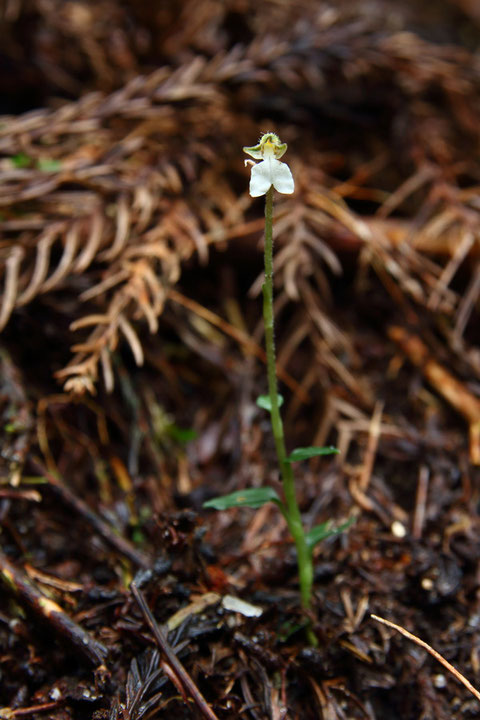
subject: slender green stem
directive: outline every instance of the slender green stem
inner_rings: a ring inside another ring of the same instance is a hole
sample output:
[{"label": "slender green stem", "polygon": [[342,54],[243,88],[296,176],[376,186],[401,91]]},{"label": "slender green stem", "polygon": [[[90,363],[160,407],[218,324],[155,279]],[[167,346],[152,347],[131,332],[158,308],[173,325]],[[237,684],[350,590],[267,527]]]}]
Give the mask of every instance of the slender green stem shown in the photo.
[{"label": "slender green stem", "polygon": [[[265,218],[265,248],[264,252],[265,266],[265,281],[263,287],[263,309],[267,363],[268,387],[271,405],[271,421],[277,456],[280,468],[285,498],[286,516],[288,526],[296,546],[302,607],[310,610],[313,579],[313,565],[312,554],[307,544],[299,508],[296,497],[294,478],[291,463],[286,462],[286,452],[283,425],[278,402],[274,329],[273,290],[273,187],[266,193]],[[313,644],[317,644],[316,639],[311,629],[308,633],[308,639]]]}]

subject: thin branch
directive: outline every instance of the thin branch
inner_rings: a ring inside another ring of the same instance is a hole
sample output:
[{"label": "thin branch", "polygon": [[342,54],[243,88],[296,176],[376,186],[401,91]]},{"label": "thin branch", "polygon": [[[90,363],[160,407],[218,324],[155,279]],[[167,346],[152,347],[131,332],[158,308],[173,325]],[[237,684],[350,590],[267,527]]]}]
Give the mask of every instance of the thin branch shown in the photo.
[{"label": "thin branch", "polygon": [[423,648],[439,662],[461,683],[471,692],[478,701],[480,701],[480,692],[453,666],[439,653],[424,641],[411,633],[404,628],[390,621],[375,615],[371,613],[370,617],[376,621],[397,631],[405,637]]},{"label": "thin branch", "polygon": [[180,683],[191,697],[204,717],[210,720],[219,720],[216,716],[197,687],[180,662],[170,646],[166,637],[150,610],[140,589],[132,581],[131,588],[132,592],[141,610],[145,620],[150,628],[160,649],[168,664]]},{"label": "thin branch", "polygon": [[7,591],[14,592],[21,602],[29,607],[49,625],[55,633],[65,637],[79,652],[82,656],[95,665],[102,665],[108,653],[107,648],[93,637],[83,628],[64,612],[60,606],[41,592],[23,570],[16,567],[0,550],[0,579],[3,583]]}]

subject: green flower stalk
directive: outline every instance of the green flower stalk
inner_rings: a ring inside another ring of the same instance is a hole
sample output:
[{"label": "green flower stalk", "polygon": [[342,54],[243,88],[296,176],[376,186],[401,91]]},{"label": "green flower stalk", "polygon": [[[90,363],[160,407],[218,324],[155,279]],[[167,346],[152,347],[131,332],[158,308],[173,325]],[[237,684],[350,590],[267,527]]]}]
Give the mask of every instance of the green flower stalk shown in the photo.
[{"label": "green flower stalk", "polygon": [[[270,402],[270,417],[285,499],[285,517],[291,534],[296,546],[301,600],[304,609],[310,610],[313,579],[313,562],[312,553],[308,547],[296,495],[292,464],[286,461],[287,456],[283,426],[278,399],[274,329],[273,288],[273,194],[274,186],[280,193],[289,194],[294,193],[294,182],[289,166],[279,161],[287,149],[287,145],[281,143],[277,135],[270,133],[263,135],[257,147],[244,147],[244,152],[256,158],[262,158],[262,162],[252,166],[250,194],[255,197],[266,193],[265,212],[265,236],[264,253],[265,281],[263,285],[263,313],[267,362],[268,387]],[[312,635],[310,642],[315,641]]]},{"label": "green flower stalk", "polygon": [[[282,194],[293,194],[294,182],[289,166],[279,161],[288,148],[275,133],[265,133],[256,146],[243,148],[246,153],[260,162],[244,161],[252,166],[249,190],[252,197],[266,196],[265,209],[265,246],[264,250],[265,280],[263,287],[263,313],[267,362],[268,395],[259,397],[256,404],[270,412],[271,423],[283,489],[283,501],[272,487],[265,487],[242,490],[209,501],[203,506],[220,510],[232,507],[259,507],[268,502],[275,502],[285,518],[296,547],[301,601],[302,607],[307,611],[311,609],[311,601],[313,581],[313,549],[318,542],[345,529],[350,523],[346,523],[337,528],[332,528],[329,523],[322,523],[306,533],[297,501],[292,463],[321,455],[326,455],[338,452],[334,447],[318,447],[298,448],[287,456],[282,419],[280,409],[283,399],[278,393],[277,382],[274,328],[273,289],[273,196],[274,188]],[[307,628],[307,638],[311,645],[318,645],[317,640],[309,624]]]}]

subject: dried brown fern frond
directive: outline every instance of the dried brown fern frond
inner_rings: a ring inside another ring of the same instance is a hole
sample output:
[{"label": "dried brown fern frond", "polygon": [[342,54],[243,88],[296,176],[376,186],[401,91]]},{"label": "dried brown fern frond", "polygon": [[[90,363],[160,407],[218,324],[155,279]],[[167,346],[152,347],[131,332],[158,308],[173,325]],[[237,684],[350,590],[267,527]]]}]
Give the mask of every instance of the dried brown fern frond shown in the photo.
[{"label": "dried brown fern frond", "polygon": [[[216,201],[212,173],[204,191],[197,191],[190,207],[182,197],[193,181],[201,182],[200,168],[208,157],[208,148],[198,143],[195,125],[200,123],[205,132],[205,121],[191,109],[209,105],[211,127],[216,125],[214,106],[219,99],[210,82],[200,78],[206,63],[198,59],[177,71],[162,70],[147,78],[140,78],[107,99],[97,94],[53,113],[41,111],[19,119],[6,118],[0,130],[0,146],[4,153],[8,147],[11,158],[3,158],[0,182],[4,188],[0,203],[8,210],[0,224],[4,239],[4,289],[0,311],[0,322],[3,329],[15,308],[25,306],[37,296],[68,286],[80,290],[80,302],[93,301],[103,309],[73,323],[73,330],[92,324],[98,325],[87,342],[74,346],[82,353],[61,377],[85,373],[83,380],[75,384],[71,378],[67,386],[92,388],[100,358],[111,388],[113,378],[106,353],[116,347],[119,331],[129,342],[137,362],[141,361],[140,345],[130,321],[145,317],[151,332],[155,332],[164,301],[164,287],[179,280],[181,263],[196,252],[203,263],[207,260],[208,232],[213,231],[217,241],[220,220],[224,230],[238,218],[231,192],[224,192],[224,203]],[[186,105],[177,117],[189,126],[186,139],[172,122],[170,104],[180,102]],[[191,209],[199,206],[204,222]],[[54,150],[45,158],[45,144]],[[215,68],[222,74],[223,63],[216,63]]]},{"label": "dried brown fern frond", "polygon": [[[373,268],[409,322],[417,323],[420,316],[446,337],[460,364],[478,376],[480,369],[477,352],[460,338],[480,293],[479,273],[474,272],[465,294],[451,283],[464,260],[478,256],[476,188],[461,189],[446,184],[439,169],[431,168],[409,186],[413,190],[423,186],[425,199],[418,211],[418,216],[408,220],[388,219],[381,205],[377,216],[360,216],[351,209],[342,197],[306,167],[296,167],[300,182],[296,196],[282,203],[278,210],[274,235],[280,245],[275,260],[279,311],[290,300],[301,301],[301,308],[290,323],[292,330],[280,356],[282,364],[286,365],[298,346],[304,342],[312,346],[317,362],[307,373],[305,384],[327,383],[328,375],[352,394],[363,408],[373,409],[375,393],[361,373],[361,361],[349,337],[337,323],[335,309],[329,301],[329,282],[323,268],[330,274],[340,272],[341,266],[336,253],[348,248],[359,253],[358,292],[368,293],[368,283],[362,280],[367,268]],[[405,202],[409,193],[405,190],[397,194],[397,202]],[[257,295],[261,287],[260,277],[251,290]],[[385,206],[393,207],[393,200],[387,195]],[[343,189],[355,187],[345,182]]]},{"label": "dried brown fern frond", "polygon": [[[238,150],[259,128],[252,115],[264,121],[278,113],[285,125],[285,136],[297,153],[298,196],[279,211],[276,237],[286,242],[275,259],[286,301],[302,298],[329,353],[352,353],[343,335],[328,317],[328,273],[340,271],[335,252],[343,238],[367,247],[362,257],[382,268],[417,302],[445,313],[459,312],[459,298],[448,287],[453,268],[429,259],[415,243],[395,243],[390,231],[397,221],[386,219],[401,203],[412,202],[410,214],[424,213],[428,193],[447,180],[453,188],[458,176],[470,183],[475,171],[466,139],[479,133],[472,119],[477,108],[463,102],[480,88],[480,70],[466,49],[425,40],[411,31],[408,9],[399,11],[390,28],[382,25],[383,2],[341,4],[334,10],[325,4],[260,3],[256,13],[242,15],[235,3],[213,1],[197,4],[186,0],[176,10],[168,3],[155,31],[165,34],[165,53],[171,64],[122,84],[102,76],[106,49],[97,67],[98,77],[120,88],[107,96],[94,92],[60,108],[0,119],[1,248],[4,272],[0,325],[4,327],[15,310],[62,287],[83,303],[71,316],[76,360],[60,373],[73,386],[84,370],[88,388],[93,386],[101,362],[109,388],[113,384],[109,355],[123,336],[140,362],[142,322],[154,333],[169,285],[178,280],[183,262],[195,253],[206,262],[208,244],[247,231],[249,202],[235,176],[240,169]],[[60,32],[67,12],[82,20],[80,5],[72,0],[67,10],[53,0],[40,6],[32,0],[36,12],[43,12]],[[379,219],[351,210],[355,199],[369,198],[378,209]],[[391,168],[376,188],[361,188],[361,176],[378,177],[378,168]],[[327,123],[341,116],[342,132],[316,131],[318,115]],[[96,25],[92,43],[110,37],[107,25]],[[346,128],[355,129],[355,153],[343,143]],[[378,91],[382,97],[383,122],[377,132]],[[125,20],[124,10],[111,16],[113,29]],[[83,19],[99,17],[99,8],[88,7]],[[232,17],[243,20],[236,35],[232,27]],[[325,147],[339,162],[326,163]],[[437,210],[433,205],[426,218],[432,220]],[[85,327],[93,327],[89,337],[84,337]]]},{"label": "dried brown fern frond", "polygon": [[162,224],[146,233],[142,242],[125,249],[119,262],[114,264],[107,281],[103,280],[80,295],[80,300],[94,300],[104,302],[104,297],[110,298],[105,313],[87,315],[71,324],[72,332],[93,325],[94,329],[86,341],[72,347],[77,354],[65,369],[57,373],[58,378],[68,378],[65,389],[78,391],[84,386],[91,390],[97,379],[99,362],[102,367],[105,384],[108,390],[113,389],[113,375],[110,359],[111,354],[116,348],[121,335],[128,342],[137,365],[143,364],[143,354],[142,345],[128,317],[137,324],[141,319],[146,320],[150,333],[155,333],[158,328],[158,318],[163,309],[168,287],[179,279],[181,262],[196,251],[205,258],[206,246],[199,238],[201,234],[197,224],[189,216],[188,209],[182,201],[177,201],[163,218]]}]

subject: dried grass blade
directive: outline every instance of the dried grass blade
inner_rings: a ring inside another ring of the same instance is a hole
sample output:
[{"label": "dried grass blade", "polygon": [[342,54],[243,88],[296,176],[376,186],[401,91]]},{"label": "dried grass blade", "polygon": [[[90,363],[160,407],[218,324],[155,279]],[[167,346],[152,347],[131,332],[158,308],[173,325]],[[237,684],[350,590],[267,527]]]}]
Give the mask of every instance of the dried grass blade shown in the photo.
[{"label": "dried grass blade", "polygon": [[50,261],[50,252],[52,245],[56,238],[60,230],[57,224],[49,229],[45,235],[41,237],[37,244],[36,251],[35,264],[33,272],[29,283],[23,292],[17,297],[16,305],[20,306],[28,304],[39,292],[42,285],[48,273]]},{"label": "dried grass blade", "polygon": [[439,662],[461,683],[471,692],[478,701],[480,701],[480,692],[452,665],[439,653],[427,643],[408,631],[403,627],[381,617],[371,614],[370,617],[376,621],[395,630],[411,641],[423,648],[433,657]]},{"label": "dried grass blade", "polygon": [[74,273],[82,273],[92,262],[100,246],[103,235],[104,221],[102,214],[99,209],[89,220],[89,231],[87,243],[82,251],[79,255],[73,269]]},{"label": "dried grass blade", "polygon": [[0,315],[0,331],[4,328],[9,319],[14,308],[17,295],[20,266],[22,260],[24,256],[24,250],[20,247],[14,247],[11,251],[6,261],[5,268],[5,282],[3,294],[3,300]]},{"label": "dried grass blade", "polygon": [[143,365],[144,357],[142,346],[136,333],[129,321],[122,315],[118,315],[118,325],[130,346],[136,363],[139,366]]},{"label": "dried grass blade", "polygon": [[43,284],[39,290],[40,293],[44,293],[49,291],[56,287],[65,278],[72,267],[79,240],[79,227],[76,223],[71,226],[66,235],[64,251],[60,260],[59,264],[53,273]]},{"label": "dried grass blade", "polygon": [[105,251],[99,256],[99,260],[104,261],[110,261],[119,255],[124,248],[128,240],[131,220],[126,194],[122,194],[119,199],[117,210],[117,223],[116,232],[113,244],[109,249]]}]

